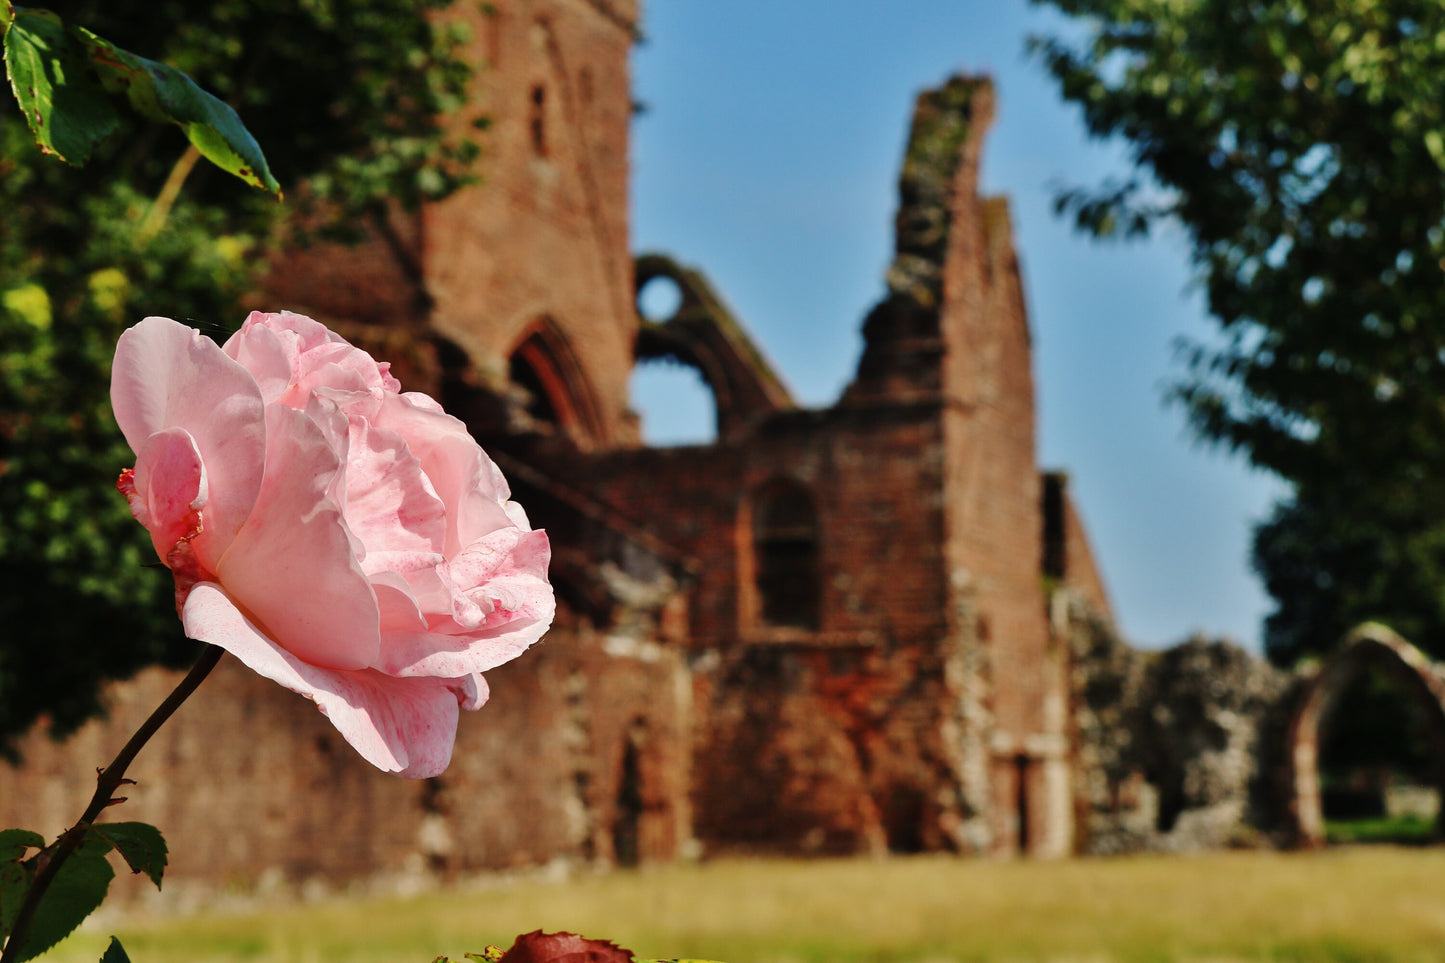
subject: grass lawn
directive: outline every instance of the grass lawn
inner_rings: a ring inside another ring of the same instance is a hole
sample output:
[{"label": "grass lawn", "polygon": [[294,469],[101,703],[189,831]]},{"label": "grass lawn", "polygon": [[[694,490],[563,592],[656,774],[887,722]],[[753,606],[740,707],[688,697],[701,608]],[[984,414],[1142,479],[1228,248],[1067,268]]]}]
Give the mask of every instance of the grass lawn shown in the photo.
[{"label": "grass lawn", "polygon": [[73,936],[42,961],[94,963],[114,930],[136,963],[206,963],[219,960],[290,963],[427,963],[440,954],[453,957],[540,927],[610,938],[644,957],[697,957],[734,963],[841,961],[863,963],[967,961],[1445,961],[1445,848],[1360,847],[1302,854],[1220,853],[1189,857],[1145,857],[1041,863],[921,857],[884,861],[822,861],[730,860],[575,878],[559,884],[535,880],[463,887],[406,899],[357,899],[159,920],[131,917]]},{"label": "grass lawn", "polygon": [[1436,834],[1436,820],[1418,815],[1405,814],[1368,819],[1326,822],[1326,838],[1331,843],[1349,844],[1354,843],[1391,843],[1421,845],[1433,842]]}]

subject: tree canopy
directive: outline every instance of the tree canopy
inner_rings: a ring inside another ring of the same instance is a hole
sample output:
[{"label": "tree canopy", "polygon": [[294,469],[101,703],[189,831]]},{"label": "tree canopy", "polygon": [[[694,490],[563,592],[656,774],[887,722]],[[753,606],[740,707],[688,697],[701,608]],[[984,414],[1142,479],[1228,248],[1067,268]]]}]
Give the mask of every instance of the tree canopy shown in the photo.
[{"label": "tree canopy", "polygon": [[[176,620],[170,578],[114,488],[116,475],[133,460],[113,421],[108,402],[109,364],[119,332],[147,314],[184,318],[222,340],[249,309],[248,295],[274,247],[297,242],[295,209],[197,160],[181,129],[124,113],[81,169],[42,155],[7,86],[0,101],[0,353],[0,625],[0,752],[42,716],[61,733],[95,712],[99,683],[153,662],[185,663],[196,655]],[[466,36],[439,14],[450,0],[223,0],[201,6],[176,0],[81,0],[51,5],[65,24],[79,24],[127,51],[176,67],[238,112],[291,198],[304,197],[324,225],[344,234],[366,219],[379,224],[392,204],[409,206],[448,194],[469,179],[476,144],[437,117],[463,104],[473,69],[463,55]]]},{"label": "tree canopy", "polygon": [[1033,39],[1033,47],[1095,136],[1123,138],[1139,168],[1134,179],[1064,192],[1057,202],[1085,230],[1101,236],[1147,232],[1160,218],[1177,220],[1190,238],[1193,263],[1221,333],[1216,341],[1181,345],[1186,371],[1172,392],[1201,436],[1237,449],[1254,464],[1293,482],[1294,492],[1256,532],[1255,564],[1278,606],[1266,624],[1266,650],[1280,662],[1331,646],[1355,621],[1378,617],[1437,655],[1445,655],[1445,50],[1445,7],[1434,0],[1037,0],[1076,19],[1080,33]]}]

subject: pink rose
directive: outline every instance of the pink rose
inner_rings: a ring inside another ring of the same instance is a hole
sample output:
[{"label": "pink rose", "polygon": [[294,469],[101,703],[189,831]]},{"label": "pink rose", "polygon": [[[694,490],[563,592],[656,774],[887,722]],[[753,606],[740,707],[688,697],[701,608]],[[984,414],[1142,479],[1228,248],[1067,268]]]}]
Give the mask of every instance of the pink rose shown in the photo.
[{"label": "pink rose", "polygon": [[311,699],[362,756],[380,769],[418,778],[442,773],[450,760],[460,708],[478,709],[489,693],[481,672],[516,657],[546,632],[555,610],[546,572],[551,550],[545,532],[532,530],[501,474],[460,423],[425,394],[403,393],[387,367],[304,315],[255,313],[223,347],[170,319],[149,317],[121,335],[114,360],[111,395],[117,421],[137,458],[117,484],[175,577],[178,609],[188,636],[226,649],[255,671]]}]

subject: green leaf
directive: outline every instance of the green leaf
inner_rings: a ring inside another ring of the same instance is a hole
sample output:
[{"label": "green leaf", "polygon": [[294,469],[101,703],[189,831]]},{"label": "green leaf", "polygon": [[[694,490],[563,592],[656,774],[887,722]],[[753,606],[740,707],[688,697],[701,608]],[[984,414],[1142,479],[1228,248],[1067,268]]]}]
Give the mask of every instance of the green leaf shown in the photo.
[{"label": "green leaf", "polygon": [[134,109],[151,120],[179,124],[193,145],[210,161],[252,185],[280,196],[281,192],[260,148],[233,108],[203,90],[183,72],[124,50],[80,26],[71,31],[87,49],[90,61],[105,90],[116,95],[125,95]]},{"label": "green leaf", "polygon": [[21,862],[27,849],[44,849],[44,839],[40,834],[20,829],[0,830],[0,940],[4,939],[11,931],[29,888],[32,877],[28,867]]},{"label": "green leaf", "polygon": [[31,877],[26,867],[17,862],[7,862],[0,866],[0,939],[7,937],[12,930],[30,885]]},{"label": "green leaf", "polygon": [[125,860],[133,873],[146,873],[159,889],[167,862],[167,846],[159,830],[154,826],[140,822],[120,823],[105,823],[93,825],[91,831],[112,844]]},{"label": "green leaf", "polygon": [[7,862],[20,859],[27,848],[43,849],[46,842],[40,834],[25,830],[17,829],[0,830],[0,862]]},{"label": "green leaf", "polygon": [[179,125],[202,156],[248,183],[280,196],[281,192],[261,150],[233,108],[201,89],[183,72],[124,50],[82,27],[67,28],[56,14],[46,10],[15,10],[4,39],[7,74],[19,104],[41,150],[77,166],[85,164],[96,145],[115,130],[119,120],[111,96],[124,96],[135,110],[151,120]]},{"label": "green leaf", "polygon": [[7,75],[17,101],[40,149],[74,165],[84,165],[96,145],[115,130],[118,123],[116,112],[89,67],[86,50],[69,35],[59,17],[47,10],[16,9],[5,34],[4,47]]},{"label": "green leaf", "polygon": [[110,943],[100,959],[99,963],[130,963],[130,960],[120,941],[112,935]]},{"label": "green leaf", "polygon": [[102,902],[115,873],[105,856],[111,848],[110,843],[89,832],[85,839],[57,873],[33,917],[28,935],[16,961],[22,963],[45,952],[67,936]]}]

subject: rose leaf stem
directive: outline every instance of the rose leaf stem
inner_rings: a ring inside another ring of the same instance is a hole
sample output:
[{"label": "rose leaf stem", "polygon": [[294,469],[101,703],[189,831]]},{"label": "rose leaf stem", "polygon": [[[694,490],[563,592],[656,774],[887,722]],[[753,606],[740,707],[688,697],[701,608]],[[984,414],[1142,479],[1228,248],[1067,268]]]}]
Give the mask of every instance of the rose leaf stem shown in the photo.
[{"label": "rose leaf stem", "polygon": [[90,826],[105,808],[117,801],[114,795],[125,782],[125,771],[145,744],[196,689],[220,660],[225,650],[213,645],[207,645],[201,656],[188,673],[136,731],[110,764],[98,774],[96,790],[80,819],[59,837],[26,894],[0,958],[0,963],[14,963],[18,959],[32,919],[43,897],[62,865],[77,848]]}]

